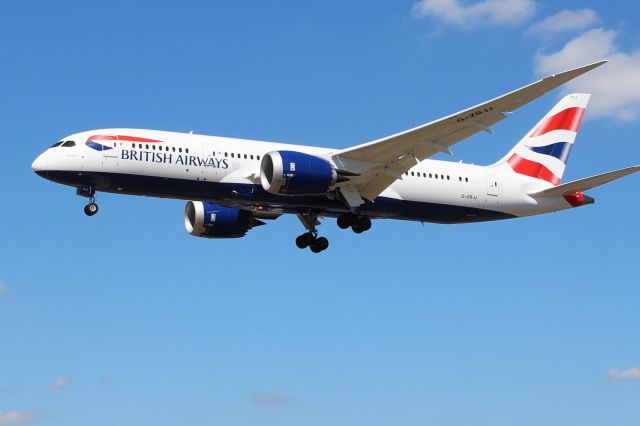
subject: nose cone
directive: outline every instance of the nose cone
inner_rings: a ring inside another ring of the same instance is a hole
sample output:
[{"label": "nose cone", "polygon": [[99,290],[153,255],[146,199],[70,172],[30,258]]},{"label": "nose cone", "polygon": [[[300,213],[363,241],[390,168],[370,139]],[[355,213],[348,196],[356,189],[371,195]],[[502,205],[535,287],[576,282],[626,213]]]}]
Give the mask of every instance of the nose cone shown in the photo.
[{"label": "nose cone", "polygon": [[45,154],[46,153],[42,153],[33,161],[32,166],[33,171],[37,173],[38,175],[42,176],[46,175],[47,169],[47,160]]}]

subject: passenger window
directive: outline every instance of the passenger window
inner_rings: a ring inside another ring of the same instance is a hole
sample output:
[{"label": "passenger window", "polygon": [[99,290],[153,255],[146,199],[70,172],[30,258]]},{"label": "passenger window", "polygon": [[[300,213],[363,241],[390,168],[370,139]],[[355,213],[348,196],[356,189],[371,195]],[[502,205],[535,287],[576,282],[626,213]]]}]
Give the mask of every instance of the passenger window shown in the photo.
[{"label": "passenger window", "polygon": [[176,151],[175,147],[172,147],[172,152],[175,152]]},{"label": "passenger window", "polygon": [[438,179],[438,175],[436,173],[435,175],[435,179]]},{"label": "passenger window", "polygon": [[234,153],[231,153],[231,158],[235,158]]},{"label": "passenger window", "polygon": [[247,159],[247,154],[244,154],[244,159]]},{"label": "passenger window", "polygon": [[226,153],[225,151],[224,156],[227,157],[228,155],[227,151]]},{"label": "passenger window", "polygon": [[186,153],[189,153],[189,149],[187,147],[185,150]]},{"label": "passenger window", "polygon": [[253,160],[254,158],[254,156],[252,155],[250,155],[250,159]]},{"label": "passenger window", "polygon": [[432,178],[432,173],[429,173],[429,178]]},{"label": "passenger window", "polygon": [[152,145],[152,150],[155,150],[156,148],[156,146],[154,145]]},{"label": "passenger window", "polygon": [[258,160],[260,160],[260,156],[258,154],[257,159]]},{"label": "passenger window", "polygon": [[178,149],[181,154],[182,152],[182,148],[180,148]]},{"label": "passenger window", "polygon": [[440,175],[441,179],[444,179],[444,175]]},{"label": "passenger window", "polygon": [[450,180],[450,175],[447,175],[447,180]]},{"label": "passenger window", "polygon": [[465,182],[469,182],[468,178],[465,178]]},{"label": "passenger window", "polygon": [[414,172],[411,172],[411,176],[414,176]]},{"label": "passenger window", "polygon": [[149,149],[149,145],[147,143],[145,146],[145,149],[149,150],[147,149]]}]

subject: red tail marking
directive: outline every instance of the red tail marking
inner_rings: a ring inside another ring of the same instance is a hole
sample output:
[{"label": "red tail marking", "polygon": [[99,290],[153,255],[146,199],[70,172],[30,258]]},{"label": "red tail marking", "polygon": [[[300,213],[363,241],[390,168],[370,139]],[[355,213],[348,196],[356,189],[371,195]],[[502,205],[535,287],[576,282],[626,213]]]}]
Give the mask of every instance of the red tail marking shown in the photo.
[{"label": "red tail marking", "polygon": [[547,181],[557,186],[560,182],[560,178],[556,176],[553,172],[543,165],[539,163],[528,160],[514,153],[509,159],[508,162],[512,169],[517,173]]},{"label": "red tail marking", "polygon": [[576,132],[578,131],[585,109],[577,107],[570,107],[546,119],[540,125],[529,137],[536,137],[555,130],[568,130]]}]

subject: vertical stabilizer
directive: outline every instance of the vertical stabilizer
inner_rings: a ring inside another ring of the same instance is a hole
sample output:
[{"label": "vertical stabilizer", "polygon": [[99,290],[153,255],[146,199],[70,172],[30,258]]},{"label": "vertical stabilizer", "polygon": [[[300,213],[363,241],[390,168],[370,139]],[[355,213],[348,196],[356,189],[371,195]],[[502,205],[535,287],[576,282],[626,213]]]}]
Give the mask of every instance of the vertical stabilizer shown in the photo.
[{"label": "vertical stabilizer", "polygon": [[516,173],[543,180],[555,185],[559,184],[563,175],[569,155],[575,139],[590,96],[589,94],[570,94],[557,103],[534,128],[530,130],[522,140],[502,159],[493,166],[497,166],[506,163]]}]

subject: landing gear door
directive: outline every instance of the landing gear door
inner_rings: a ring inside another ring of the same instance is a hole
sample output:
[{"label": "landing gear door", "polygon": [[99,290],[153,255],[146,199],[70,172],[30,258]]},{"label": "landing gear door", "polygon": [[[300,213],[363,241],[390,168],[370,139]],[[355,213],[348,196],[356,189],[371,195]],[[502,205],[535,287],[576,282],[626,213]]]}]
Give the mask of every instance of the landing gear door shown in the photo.
[{"label": "landing gear door", "polygon": [[487,195],[490,196],[494,197],[498,197],[499,195],[498,181],[496,176],[494,175],[486,175],[487,187]]}]

